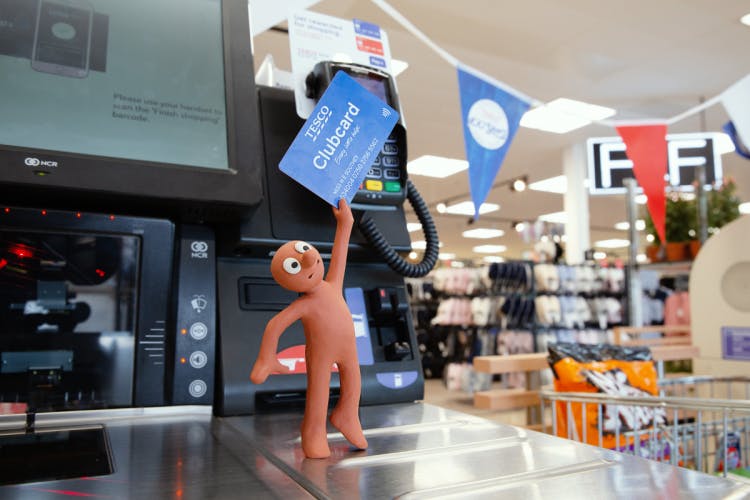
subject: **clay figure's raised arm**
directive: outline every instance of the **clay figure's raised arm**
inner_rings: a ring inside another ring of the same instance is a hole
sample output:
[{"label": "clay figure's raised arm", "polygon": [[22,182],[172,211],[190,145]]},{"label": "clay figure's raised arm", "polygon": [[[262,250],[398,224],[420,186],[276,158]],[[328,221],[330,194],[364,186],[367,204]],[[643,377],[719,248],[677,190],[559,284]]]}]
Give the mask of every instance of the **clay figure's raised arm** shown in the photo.
[{"label": "clay figure's raised arm", "polygon": [[347,259],[348,247],[354,220],[351,210],[346,200],[340,199],[338,208],[333,207],[333,211],[337,224],[329,269],[325,280],[340,290],[343,288],[343,283]]},{"label": "clay figure's raised arm", "polygon": [[264,382],[270,374],[277,373],[285,373],[289,371],[289,368],[279,362],[276,355],[279,338],[287,328],[302,316],[302,304],[297,300],[278,313],[267,323],[261,343],[258,356],[252,370],[250,377],[251,381],[256,384],[260,384]]}]

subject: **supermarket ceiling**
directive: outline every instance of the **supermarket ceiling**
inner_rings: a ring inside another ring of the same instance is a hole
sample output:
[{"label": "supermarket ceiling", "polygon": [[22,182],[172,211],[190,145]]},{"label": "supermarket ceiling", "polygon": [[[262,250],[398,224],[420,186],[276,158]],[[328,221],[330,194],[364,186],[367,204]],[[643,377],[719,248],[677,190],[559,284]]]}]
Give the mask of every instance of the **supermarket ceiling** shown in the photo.
[{"label": "supermarket ceiling", "polygon": [[[670,118],[718,94],[750,71],[750,29],[738,20],[750,11],[748,0],[639,0],[617,1],[583,0],[531,0],[524,2],[499,2],[495,0],[393,0],[389,3],[447,52],[464,62],[542,102],[565,97],[617,109],[615,119]],[[378,24],[388,32],[392,56],[410,64],[397,79],[399,95],[408,128],[408,153],[410,161],[426,154],[465,159],[456,70],[368,0],[323,0],[310,9],[341,18],[358,18]],[[508,246],[502,256],[517,259],[528,246],[511,227],[513,221],[534,220],[540,215],[563,210],[563,195],[528,190],[517,194],[504,185],[493,190],[486,201],[499,204],[501,209],[468,226],[468,217],[434,213],[445,252],[456,254],[457,258],[478,259],[483,255],[472,252],[474,246],[488,243]],[[594,124],[563,135],[521,127],[518,132],[496,180],[509,180],[525,174],[533,182],[562,174],[563,152],[572,145],[585,143],[586,138],[617,135],[611,127]],[[624,196],[590,197],[591,241],[627,237],[625,232],[614,229],[614,223],[626,220]],[[460,197],[469,192],[465,171],[443,179],[411,176],[432,209],[439,201]],[[254,38],[256,68],[267,54],[272,54],[279,69],[290,70],[288,38],[282,31],[267,31]],[[721,104],[669,127],[671,133],[719,131],[728,118]],[[750,163],[733,153],[722,156],[725,174],[735,177],[743,201],[750,201]],[[505,235],[486,240],[462,238],[463,230],[479,227],[502,229]],[[625,249],[609,250],[610,254],[625,255]],[[420,233],[412,233],[413,240],[421,239]]]}]

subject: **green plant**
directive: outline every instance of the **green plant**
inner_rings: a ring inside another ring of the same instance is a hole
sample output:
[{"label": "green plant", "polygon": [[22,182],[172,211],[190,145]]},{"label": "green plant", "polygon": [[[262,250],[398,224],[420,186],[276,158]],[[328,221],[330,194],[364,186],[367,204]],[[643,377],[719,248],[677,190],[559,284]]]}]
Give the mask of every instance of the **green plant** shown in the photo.
[{"label": "green plant", "polygon": [[[668,242],[681,242],[689,240],[691,231],[697,231],[697,211],[695,202],[691,200],[682,199],[677,192],[668,194],[666,205],[665,235]],[[644,217],[646,225],[646,233],[654,236],[654,244],[661,244],[661,239],[657,233],[652,218],[646,209]]]},{"label": "green plant", "polygon": [[667,206],[665,230],[667,242],[684,242],[691,239],[691,229],[696,235],[697,223],[697,214],[696,203],[691,200],[685,200],[678,196],[670,196],[667,200]]},{"label": "green plant", "polygon": [[646,234],[652,238],[651,243],[653,245],[661,245],[661,240],[657,232],[652,218],[647,208],[644,208],[642,211],[645,224],[645,230]]},{"label": "green plant", "polygon": [[[698,205],[695,199],[685,199],[676,192],[667,193],[666,219],[665,226],[666,237],[668,242],[680,242],[698,238]],[[710,233],[739,217],[739,208],[740,200],[736,195],[737,188],[736,184],[732,179],[728,179],[721,185],[707,192],[708,225]],[[654,236],[654,244],[662,244],[649,213],[645,210],[644,218],[646,223],[646,233]]]},{"label": "green plant", "polygon": [[736,194],[737,188],[736,184],[732,179],[728,179],[722,185],[708,193],[708,228],[720,228],[739,217],[740,215],[739,210],[740,200]]}]

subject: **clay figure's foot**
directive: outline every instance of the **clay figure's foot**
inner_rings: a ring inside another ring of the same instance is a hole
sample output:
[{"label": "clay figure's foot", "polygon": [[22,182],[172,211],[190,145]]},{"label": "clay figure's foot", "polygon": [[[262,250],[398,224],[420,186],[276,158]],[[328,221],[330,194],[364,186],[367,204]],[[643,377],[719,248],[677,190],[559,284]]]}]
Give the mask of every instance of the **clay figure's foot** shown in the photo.
[{"label": "clay figure's foot", "polygon": [[325,428],[322,433],[303,433],[301,438],[302,448],[304,453],[307,458],[326,458],[330,456],[330,449],[328,445]]},{"label": "clay figure's foot", "polygon": [[356,412],[345,412],[338,407],[331,412],[330,420],[333,426],[337,428],[352,445],[359,449],[366,449],[368,444],[362,430],[359,418]]}]

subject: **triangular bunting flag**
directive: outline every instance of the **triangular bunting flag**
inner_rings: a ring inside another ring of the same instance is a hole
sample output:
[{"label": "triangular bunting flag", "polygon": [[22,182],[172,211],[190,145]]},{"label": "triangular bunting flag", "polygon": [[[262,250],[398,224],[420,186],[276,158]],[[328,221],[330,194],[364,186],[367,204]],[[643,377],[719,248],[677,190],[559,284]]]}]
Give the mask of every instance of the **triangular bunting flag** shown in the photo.
[{"label": "triangular bunting flag", "polygon": [[480,207],[486,198],[517,130],[521,118],[530,106],[529,102],[500,88],[499,85],[477,75],[469,69],[458,66],[458,77],[464,132],[466,155],[469,165],[469,184],[475,212],[475,220],[478,216]]},{"label": "triangular bunting flag", "polygon": [[739,137],[736,128],[733,123],[730,121],[724,124],[722,128],[724,131],[730,138],[735,147],[735,152],[740,156],[746,159],[750,160],[750,147],[747,147]]},{"label": "triangular bunting flag", "polygon": [[626,146],[626,155],[632,161],[635,178],[648,198],[647,206],[657,232],[662,242],[666,242],[665,231],[666,204],[665,187],[665,180],[668,164],[668,157],[666,136],[667,128],[666,124],[651,125],[619,126],[615,127]]},{"label": "triangular bunting flag", "polygon": [[722,103],[730,117],[738,136],[745,145],[750,147],[750,73],[725,91],[722,95]]}]

